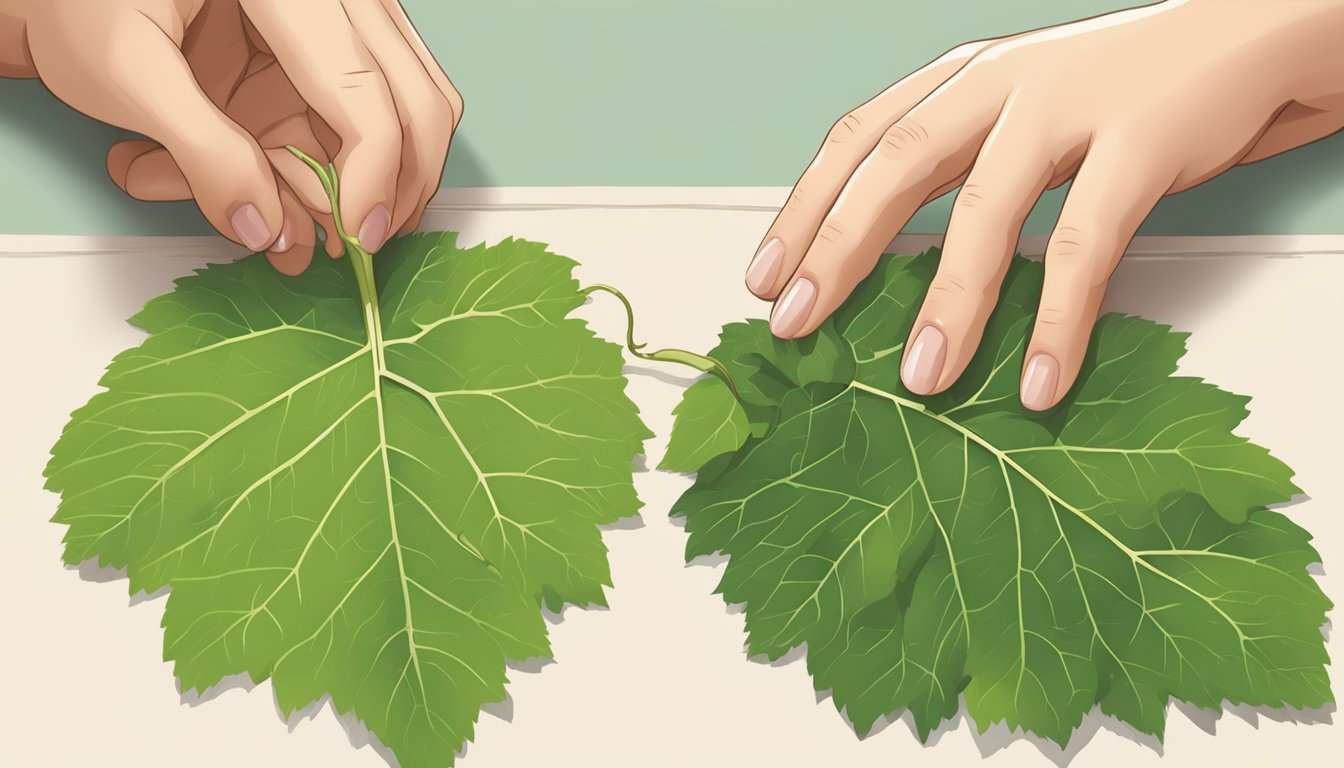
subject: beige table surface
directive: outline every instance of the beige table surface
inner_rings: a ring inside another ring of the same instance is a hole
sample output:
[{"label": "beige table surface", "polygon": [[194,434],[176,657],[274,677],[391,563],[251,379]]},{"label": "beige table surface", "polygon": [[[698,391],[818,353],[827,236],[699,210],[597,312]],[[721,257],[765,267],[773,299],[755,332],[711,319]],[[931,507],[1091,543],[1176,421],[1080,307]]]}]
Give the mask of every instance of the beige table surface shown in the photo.
[{"label": "beige table surface", "polygon": [[[141,338],[123,320],[193,267],[235,253],[220,239],[108,240],[0,235],[0,657],[0,767],[381,766],[387,763],[359,732],[324,709],[287,724],[277,714],[269,684],[226,689],[204,702],[182,698],[160,653],[163,599],[131,599],[117,574],[66,569],[59,563],[61,528],[49,523],[58,497],[42,489],[42,465],[69,412],[91,397],[106,361]],[[721,568],[683,565],[684,534],[666,515],[690,478],[644,470],[636,476],[644,523],[606,532],[616,586],[607,611],[568,610],[551,628],[557,663],[512,672],[511,701],[482,715],[476,740],[457,763],[464,768],[570,766],[781,766],[1023,765],[1139,766],[1335,765],[1326,756],[1344,754],[1344,733],[1331,711],[1284,714],[1237,710],[1221,715],[1173,707],[1163,747],[1093,712],[1067,752],[996,728],[981,737],[964,717],[937,733],[933,746],[921,746],[903,719],[860,741],[826,698],[819,700],[800,660],[774,666],[745,658],[743,620],[712,593]],[[1338,238],[1140,242],[1118,272],[1109,305],[1194,331],[1183,369],[1255,398],[1242,433],[1268,446],[1297,470],[1309,497],[1287,512],[1314,533],[1326,565],[1317,577],[1335,603],[1344,596],[1344,474],[1337,437],[1344,432],[1340,343],[1344,248]],[[743,266],[781,198],[780,190],[508,190],[446,197],[427,218],[431,228],[461,229],[465,244],[513,235],[543,241],[580,262],[579,279],[622,286],[637,307],[643,337],[656,344],[707,350],[721,324],[766,311],[740,287]],[[665,450],[671,411],[688,379],[679,368],[628,366],[631,393],[656,436],[646,444],[650,468]],[[623,316],[614,300],[602,299],[580,311],[609,339],[623,334]],[[1344,657],[1337,632],[1330,655]]]}]

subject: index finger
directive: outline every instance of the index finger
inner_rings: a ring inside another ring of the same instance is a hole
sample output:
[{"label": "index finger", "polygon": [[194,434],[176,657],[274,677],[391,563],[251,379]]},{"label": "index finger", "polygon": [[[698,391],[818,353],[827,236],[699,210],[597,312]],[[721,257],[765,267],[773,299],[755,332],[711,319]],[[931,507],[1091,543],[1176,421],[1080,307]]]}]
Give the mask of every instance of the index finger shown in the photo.
[{"label": "index finger", "polygon": [[877,145],[888,128],[959,70],[977,53],[993,41],[979,41],[954,48],[924,67],[893,85],[843,117],[834,124],[814,158],[796,183],[784,206],[766,234],[747,272],[747,288],[760,299],[774,299],[797,268],[815,237],[823,220],[852,174]]},{"label": "index finger", "polygon": [[[28,43],[46,86],[59,98],[91,117],[146,135],[167,149],[184,176],[190,194],[213,227],[252,250],[262,250],[272,245],[281,231],[283,212],[274,175],[254,137],[211,102],[180,49],[181,39],[169,36],[164,29],[178,30],[171,15],[160,18],[128,10],[119,4],[92,4],[78,12],[92,17],[85,23],[64,26],[49,19],[28,26]],[[111,159],[129,168],[134,157],[119,154]],[[129,147],[131,151],[148,149],[142,145]]]},{"label": "index finger", "polygon": [[299,94],[341,138],[341,148],[334,161],[343,180],[339,215],[346,231],[357,235],[362,245],[371,252],[380,249],[390,232],[402,146],[402,133],[392,93],[380,67],[353,26],[339,0],[302,3],[244,0],[242,5],[247,16],[269,46]]}]

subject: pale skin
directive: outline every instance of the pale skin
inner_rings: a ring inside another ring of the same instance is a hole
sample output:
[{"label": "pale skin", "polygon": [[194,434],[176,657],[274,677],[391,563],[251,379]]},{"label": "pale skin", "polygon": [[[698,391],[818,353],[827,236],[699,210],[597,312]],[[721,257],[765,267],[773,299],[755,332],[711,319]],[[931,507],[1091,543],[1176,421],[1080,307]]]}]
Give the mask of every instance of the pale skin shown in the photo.
[{"label": "pale skin", "polygon": [[376,252],[394,232],[414,229],[439,182],[449,144],[463,110],[463,101],[395,0],[0,0],[0,77],[40,78],[56,97],[87,115],[148,137],[114,144],[106,157],[110,177],[126,193],[141,200],[194,200],[218,232],[253,251],[263,251],[279,271],[296,275],[309,265],[316,240],[315,221],[329,233],[327,252],[340,255],[329,203],[314,173],[283,148],[292,144],[324,163],[333,160],[342,179],[341,220],[369,251]]},{"label": "pale skin", "polygon": [[[1313,141],[1344,128],[1344,3],[1334,0],[1170,0],[1156,5],[953,49],[838,120],[763,240],[745,278],[751,292],[774,303],[770,329],[783,339],[807,336],[840,305],[919,206],[959,186],[940,265],[903,352],[902,379],[914,394],[937,394],[958,379],[978,345],[1026,216],[1043,190],[1073,182],[1045,252],[1046,283],[1022,369],[1021,402],[1035,411],[1051,408],[1067,394],[1078,374],[1108,279],[1139,225],[1160,198],[1196,185],[1224,171]],[[316,239],[314,221],[332,232],[332,212],[314,176],[282,147],[293,144],[322,162],[333,159],[344,184],[340,212],[344,227],[375,253],[393,232],[414,230],[437,183],[463,101],[395,0],[0,0],[0,77],[37,77],[76,110],[149,137],[112,146],[108,172],[126,193],[144,200],[193,199],[222,235],[266,255],[280,271],[295,275],[307,266]],[[340,255],[335,237],[327,239],[328,254]]]},{"label": "pale skin", "polygon": [[749,291],[774,303],[770,324],[775,336],[792,339],[809,335],[844,301],[919,207],[959,186],[938,269],[903,351],[902,380],[910,391],[924,396],[945,390],[957,380],[976,351],[1028,213],[1044,190],[1073,181],[1044,253],[1045,281],[1035,325],[1025,352],[1020,389],[1024,407],[1047,410],[1064,398],[1077,377],[1110,275],[1140,224],[1161,197],[1193,187],[1229,169],[1317,140],[1344,127],[1344,4],[1335,0],[1192,0],[1167,2],[1044,30],[957,47],[838,120],[766,235],[745,276]]}]

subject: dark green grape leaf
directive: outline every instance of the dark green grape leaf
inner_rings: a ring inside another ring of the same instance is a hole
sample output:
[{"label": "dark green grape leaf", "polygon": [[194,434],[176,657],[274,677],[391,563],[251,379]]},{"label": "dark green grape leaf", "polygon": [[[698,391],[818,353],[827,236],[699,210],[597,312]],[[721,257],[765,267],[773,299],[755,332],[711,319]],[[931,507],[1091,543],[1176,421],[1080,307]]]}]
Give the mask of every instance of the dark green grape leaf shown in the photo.
[{"label": "dark green grape leaf", "polygon": [[[1043,415],[1024,410],[1018,402],[1018,376],[1040,289],[1041,267],[1017,258],[977,356],[955,387],[937,397],[914,397],[899,382],[901,351],[938,260],[934,251],[915,258],[888,256],[814,339],[788,343],[771,338],[764,322],[729,325],[713,355],[726,363],[759,430],[706,465],[673,510],[686,520],[688,559],[720,551],[730,556],[719,590],[729,603],[745,604],[749,652],[774,659],[805,643],[809,671],[863,734],[882,716],[909,709],[922,739],[964,703],[981,731],[998,721],[1064,743],[1094,705],[1142,731],[1161,735],[1170,697],[1217,709],[1225,701],[1277,707],[1315,707],[1331,701],[1321,627],[1330,604],[1306,569],[1318,559],[1307,533],[1269,506],[1296,494],[1288,467],[1232,431],[1245,418],[1247,400],[1195,378],[1174,375],[1185,336],[1143,319],[1108,315],[1098,322],[1085,372],[1062,405]],[[706,420],[689,397],[679,413],[683,441],[693,441]]]},{"label": "dark green grape leaf", "polygon": [[569,261],[525,240],[459,250],[449,233],[414,236],[393,241],[373,262],[380,291],[376,307],[363,305],[349,261],[318,257],[297,279],[280,275],[259,256],[202,269],[132,318],[150,337],[111,362],[100,393],[72,415],[48,466],[49,487],[62,493],[56,521],[67,526],[65,560],[126,568],[133,593],[171,587],[164,620],[165,652],[184,688],[203,690],[238,672],[271,682],[286,716],[329,693],[337,711],[356,714],[407,768],[448,765],[473,734],[480,707],[505,698],[506,662],[550,655],[541,606],[601,604],[611,576],[598,526],[637,513],[631,463],[648,434],[625,392],[621,351],[567,315],[583,302]]}]

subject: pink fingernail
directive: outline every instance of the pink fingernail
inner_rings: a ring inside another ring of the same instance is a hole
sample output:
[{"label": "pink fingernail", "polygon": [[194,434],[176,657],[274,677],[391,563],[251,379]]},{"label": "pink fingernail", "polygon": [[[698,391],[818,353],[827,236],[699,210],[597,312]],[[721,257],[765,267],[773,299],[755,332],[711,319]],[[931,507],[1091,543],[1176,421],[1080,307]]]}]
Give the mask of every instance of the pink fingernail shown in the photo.
[{"label": "pink fingernail", "polygon": [[385,243],[391,224],[390,214],[386,206],[380,203],[368,214],[360,228],[358,236],[359,242],[368,252],[373,253],[379,250]]},{"label": "pink fingernail", "polygon": [[947,344],[945,336],[936,326],[926,325],[916,336],[911,346],[902,371],[902,379],[906,387],[915,394],[924,395],[931,394],[937,384],[945,362]]},{"label": "pink fingernail", "polygon": [[746,283],[751,292],[758,295],[768,292],[777,280],[784,256],[784,244],[777,238],[772,238],[760,248],[746,272]]},{"label": "pink fingernail", "polygon": [[1045,410],[1053,405],[1059,378],[1059,364],[1053,356],[1043,353],[1038,353],[1032,357],[1027,366],[1021,382],[1021,398],[1023,405],[1029,409],[1039,411]]},{"label": "pink fingernail", "polygon": [[252,203],[243,203],[238,205],[230,216],[230,222],[236,236],[246,247],[254,251],[259,251],[271,241],[271,236],[264,220],[257,208]]},{"label": "pink fingernail", "polygon": [[807,278],[798,278],[787,290],[776,306],[770,321],[770,328],[774,335],[783,338],[790,338],[802,328],[811,313],[817,294],[816,286]]}]

